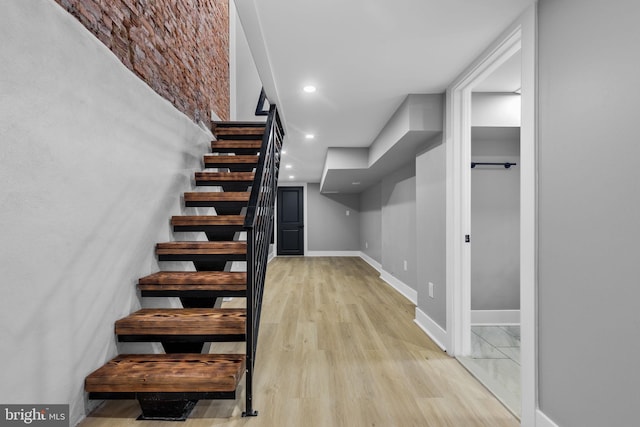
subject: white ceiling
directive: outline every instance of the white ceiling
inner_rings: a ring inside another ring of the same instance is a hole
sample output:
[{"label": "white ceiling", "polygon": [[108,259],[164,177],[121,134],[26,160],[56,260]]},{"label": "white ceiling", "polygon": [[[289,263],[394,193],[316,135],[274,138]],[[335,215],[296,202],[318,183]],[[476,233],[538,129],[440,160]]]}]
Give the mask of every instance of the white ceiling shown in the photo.
[{"label": "white ceiling", "polygon": [[[262,81],[270,100],[276,103],[284,119],[287,135],[285,141],[286,154],[282,160],[292,168],[282,170],[279,181],[320,182],[327,147],[368,147],[408,94],[421,93],[442,93],[453,80],[535,0],[236,0],[236,6]],[[486,87],[477,90],[496,91],[518,89],[486,81]],[[316,85],[317,93],[306,94],[302,89],[307,84]],[[315,134],[314,140],[304,139],[306,133]]]}]

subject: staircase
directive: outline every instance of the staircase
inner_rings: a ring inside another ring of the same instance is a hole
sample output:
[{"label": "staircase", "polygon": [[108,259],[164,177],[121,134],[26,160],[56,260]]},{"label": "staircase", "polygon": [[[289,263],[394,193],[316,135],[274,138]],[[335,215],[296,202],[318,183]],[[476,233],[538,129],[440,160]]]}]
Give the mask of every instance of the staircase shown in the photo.
[{"label": "staircase", "polygon": [[[84,382],[90,399],[138,399],[142,412],[140,419],[185,420],[199,399],[236,399],[241,378],[245,376],[246,416],[258,415],[252,405],[252,380],[268,251],[273,225],[273,209],[283,131],[275,107],[271,106],[267,123],[227,122],[214,123],[213,130],[217,140],[212,142],[212,153],[204,156],[204,168],[217,168],[217,172],[205,171],[195,173],[196,186],[214,186],[218,191],[187,192],[183,195],[186,207],[215,207],[215,215],[175,216],[170,219],[175,232],[203,232],[208,241],[173,241],[156,244],[156,252],[159,261],[192,261],[197,271],[161,271],[139,279],[138,285],[142,297],[179,297],[184,308],[143,309],[115,322],[115,332],[120,342],[160,342],[166,354],[121,354],[90,374]],[[245,354],[203,354],[205,343],[246,341]],[[215,308],[217,299],[223,297],[247,298],[247,308]],[[229,272],[230,261],[247,261],[247,272]],[[247,241],[237,241],[238,233],[244,231],[247,235]]]}]

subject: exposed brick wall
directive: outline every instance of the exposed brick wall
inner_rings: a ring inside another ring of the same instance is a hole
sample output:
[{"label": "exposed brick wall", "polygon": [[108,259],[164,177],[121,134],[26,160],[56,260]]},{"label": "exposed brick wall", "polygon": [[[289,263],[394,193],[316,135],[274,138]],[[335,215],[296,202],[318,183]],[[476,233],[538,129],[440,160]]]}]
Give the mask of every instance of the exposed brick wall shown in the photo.
[{"label": "exposed brick wall", "polygon": [[208,122],[211,110],[224,120],[229,119],[229,25],[228,0],[55,0],[92,32],[130,69],[134,72],[159,94],[171,102],[180,110],[196,121],[200,120]]}]

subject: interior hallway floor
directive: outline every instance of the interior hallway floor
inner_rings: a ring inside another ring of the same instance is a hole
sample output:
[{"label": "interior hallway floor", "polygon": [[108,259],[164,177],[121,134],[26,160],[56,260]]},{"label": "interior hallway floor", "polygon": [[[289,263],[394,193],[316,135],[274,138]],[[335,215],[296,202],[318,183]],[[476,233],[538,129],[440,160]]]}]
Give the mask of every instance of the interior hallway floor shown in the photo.
[{"label": "interior hallway floor", "polygon": [[[245,397],[232,401],[200,401],[186,422],[135,421],[140,412],[137,401],[107,401],[79,424],[84,427],[124,427],[128,426],[159,427],[249,426],[262,427],[349,427],[370,426],[403,427],[514,427],[519,425],[517,419],[455,359],[448,356],[427,337],[414,322],[415,306],[379,278],[379,273],[360,258],[279,258],[269,264],[256,361],[254,407],[260,412],[256,418],[241,418]],[[245,343],[213,344],[213,351],[242,352]],[[241,306],[244,299],[233,299],[224,306]]]}]

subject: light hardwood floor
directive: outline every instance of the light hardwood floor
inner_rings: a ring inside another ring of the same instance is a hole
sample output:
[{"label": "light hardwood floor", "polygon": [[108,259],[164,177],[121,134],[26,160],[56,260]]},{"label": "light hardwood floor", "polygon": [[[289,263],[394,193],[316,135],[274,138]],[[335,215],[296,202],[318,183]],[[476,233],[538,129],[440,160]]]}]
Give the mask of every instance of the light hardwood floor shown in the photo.
[{"label": "light hardwood floor", "polygon": [[[135,421],[140,412],[136,401],[108,401],[80,424],[84,427],[114,427],[118,426],[169,427],[239,426],[260,427],[351,427],[368,426],[391,427],[509,427],[519,425],[518,421],[454,359],[443,352],[413,323],[415,306],[378,278],[376,271],[359,258],[277,258],[269,264],[257,356],[254,401],[260,416],[253,418],[241,418],[245,398],[234,401],[200,401],[186,422]],[[243,351],[243,344],[217,344],[213,351]],[[242,299],[234,299],[225,306],[238,306]]]}]

